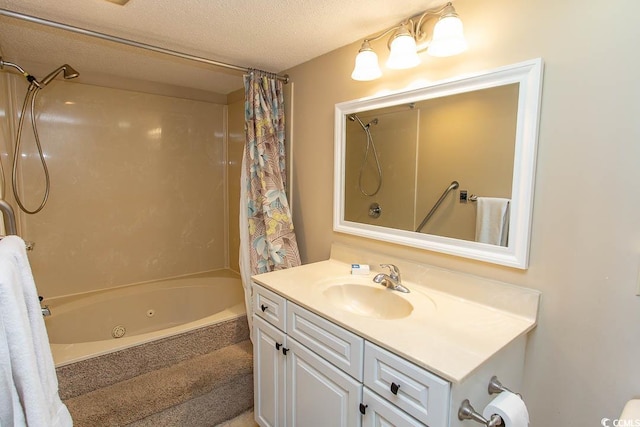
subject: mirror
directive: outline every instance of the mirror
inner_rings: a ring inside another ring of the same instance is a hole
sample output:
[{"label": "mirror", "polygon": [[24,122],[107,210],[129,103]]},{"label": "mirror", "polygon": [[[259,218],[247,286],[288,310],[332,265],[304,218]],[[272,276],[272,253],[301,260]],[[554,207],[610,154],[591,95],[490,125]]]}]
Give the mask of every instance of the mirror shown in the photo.
[{"label": "mirror", "polygon": [[335,110],[334,230],[356,235],[524,269],[528,267],[528,257],[543,60],[537,59],[478,74],[434,83],[427,87],[337,104]]}]

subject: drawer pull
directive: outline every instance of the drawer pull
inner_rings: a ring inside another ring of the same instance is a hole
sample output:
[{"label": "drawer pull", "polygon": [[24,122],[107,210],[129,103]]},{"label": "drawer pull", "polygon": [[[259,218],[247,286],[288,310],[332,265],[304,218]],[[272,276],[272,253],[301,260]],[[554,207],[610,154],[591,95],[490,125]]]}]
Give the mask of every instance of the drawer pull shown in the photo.
[{"label": "drawer pull", "polygon": [[276,350],[280,350],[280,346],[281,347],[284,345],[276,342],[275,345]]},{"label": "drawer pull", "polygon": [[286,356],[287,353],[290,349],[283,347],[282,350],[283,354]]},{"label": "drawer pull", "polygon": [[400,387],[400,385],[393,382],[392,381],[390,388],[391,392],[395,395],[397,395],[398,391]]},{"label": "drawer pull", "polygon": [[366,409],[369,406],[362,403],[360,403],[359,406],[359,410],[362,415],[365,415]]},{"label": "drawer pull", "polygon": [[263,304],[260,307],[263,313],[264,312],[268,309],[268,306],[267,306]]}]

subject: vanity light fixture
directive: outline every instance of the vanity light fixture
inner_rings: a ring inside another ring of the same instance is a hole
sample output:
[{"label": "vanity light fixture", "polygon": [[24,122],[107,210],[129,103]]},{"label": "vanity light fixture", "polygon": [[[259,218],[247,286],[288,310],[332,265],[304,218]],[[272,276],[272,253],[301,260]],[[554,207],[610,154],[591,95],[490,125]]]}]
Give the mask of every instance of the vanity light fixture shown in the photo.
[{"label": "vanity light fixture", "polygon": [[[428,10],[412,17],[395,26],[390,28],[371,38],[364,40],[355,60],[355,66],[351,76],[353,80],[368,81],[379,78],[382,74],[378,62],[378,57],[371,47],[370,43],[391,34],[387,44],[390,51],[386,66],[392,69],[403,69],[415,67],[421,62],[418,53],[425,51],[430,55],[440,57],[455,55],[467,50],[467,44],[463,34],[463,25],[451,2],[436,10]],[[425,43],[427,36],[424,26],[429,19],[434,17],[439,18],[434,27],[431,39]]]}]

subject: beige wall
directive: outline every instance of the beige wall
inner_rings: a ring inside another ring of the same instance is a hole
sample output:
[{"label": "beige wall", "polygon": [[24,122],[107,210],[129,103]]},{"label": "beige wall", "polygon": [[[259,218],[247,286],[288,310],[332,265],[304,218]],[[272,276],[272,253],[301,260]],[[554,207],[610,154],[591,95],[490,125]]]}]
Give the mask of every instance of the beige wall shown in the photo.
[{"label": "beige wall", "polygon": [[[598,426],[602,417],[615,418],[628,398],[640,395],[640,297],[635,296],[640,259],[640,200],[634,193],[640,178],[640,128],[637,121],[640,116],[637,43],[640,33],[635,17],[640,13],[640,2],[629,0],[616,2],[614,15],[604,14],[602,1],[457,0],[455,6],[464,21],[470,49],[461,56],[440,59],[423,56],[423,64],[415,69],[403,71],[386,70],[383,79],[368,83],[351,81],[350,76],[359,41],[287,71],[295,83],[293,136],[294,219],[304,263],[328,258],[331,242],[338,241],[391,252],[399,256],[542,290],[543,294],[538,326],[529,339],[526,361],[524,395],[531,411],[533,425]],[[545,62],[537,172],[529,270],[523,271],[332,233],[333,104],[372,95],[380,91],[402,89],[418,81],[432,81],[518,62],[541,56]],[[375,46],[382,53],[383,41]]]},{"label": "beige wall", "polygon": [[[51,177],[51,192],[48,204],[42,212],[32,216],[20,215],[20,231],[24,239],[36,241],[36,249],[29,255],[40,293],[49,297],[221,268],[227,265],[225,182],[225,105],[59,81],[55,81],[41,92],[39,100],[39,131]],[[25,125],[23,176],[27,207],[36,207],[43,188],[43,179],[30,128]],[[3,90],[14,99],[13,110],[21,104],[25,84],[19,77],[2,72]],[[10,172],[10,162],[3,156],[4,167]],[[8,132],[2,133],[5,144]]]}]

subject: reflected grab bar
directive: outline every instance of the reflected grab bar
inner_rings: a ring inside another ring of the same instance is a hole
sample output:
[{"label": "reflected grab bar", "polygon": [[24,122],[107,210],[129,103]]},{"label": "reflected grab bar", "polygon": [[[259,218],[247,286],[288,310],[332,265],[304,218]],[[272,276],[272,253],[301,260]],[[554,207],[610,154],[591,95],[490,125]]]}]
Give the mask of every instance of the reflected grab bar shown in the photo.
[{"label": "reflected grab bar", "polygon": [[415,231],[420,232],[446,197],[451,191],[456,189],[459,187],[459,183],[456,181],[452,181],[452,182],[443,193],[431,209],[424,218],[420,224]]}]

